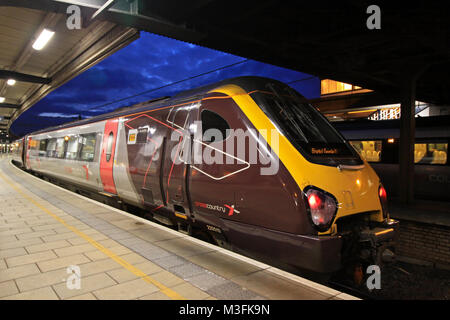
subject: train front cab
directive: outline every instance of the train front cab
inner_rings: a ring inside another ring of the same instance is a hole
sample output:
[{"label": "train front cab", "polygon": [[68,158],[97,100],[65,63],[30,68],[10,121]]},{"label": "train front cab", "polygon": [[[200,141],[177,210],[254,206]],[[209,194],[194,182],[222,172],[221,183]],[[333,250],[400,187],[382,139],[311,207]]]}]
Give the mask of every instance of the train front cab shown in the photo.
[{"label": "train front cab", "polygon": [[[337,271],[349,263],[360,261],[370,264],[381,264],[381,257],[392,248],[397,222],[389,218],[386,203],[386,192],[374,170],[362,159],[355,152],[319,113],[311,107],[300,103],[302,97],[287,97],[293,93],[279,84],[250,91],[233,84],[212,90],[217,94],[223,94],[230,97],[244,115],[240,117],[246,126],[269,132],[273,130],[281,131],[276,149],[270,135],[266,135],[266,142],[272,150],[277,150],[276,155],[280,161],[280,169],[276,175],[265,177],[250,169],[240,172],[241,179],[228,179],[231,191],[225,185],[219,191],[225,202],[233,198],[237,214],[221,219],[222,227],[233,243],[240,243],[251,250],[260,252],[302,268],[325,273]],[[306,123],[291,123],[286,130],[286,121],[314,121],[308,124],[321,130],[325,140],[308,143],[293,143],[291,129]],[[283,106],[297,112],[304,108],[305,113],[297,119],[295,114],[285,115],[285,119],[278,119],[273,108]],[[200,197],[191,180],[193,200]],[[216,202],[206,208],[216,208]],[[217,108],[217,113],[226,108]],[[227,120],[232,118],[222,114]],[[208,194],[204,188],[203,195]]]}]

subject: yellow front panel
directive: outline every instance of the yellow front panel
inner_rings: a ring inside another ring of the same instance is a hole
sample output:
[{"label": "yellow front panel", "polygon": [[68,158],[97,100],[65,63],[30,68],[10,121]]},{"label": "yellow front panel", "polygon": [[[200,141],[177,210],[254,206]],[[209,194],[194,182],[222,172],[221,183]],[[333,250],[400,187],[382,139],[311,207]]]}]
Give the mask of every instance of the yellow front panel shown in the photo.
[{"label": "yellow front panel", "polygon": [[[293,145],[289,141],[286,137],[279,133],[279,141],[278,156],[280,160],[284,165],[302,190],[308,185],[312,185],[322,189],[334,195],[338,201],[338,209],[336,218],[358,213],[370,211],[379,211],[379,213],[372,216],[373,220],[382,221],[382,209],[378,196],[379,178],[371,167],[365,161],[363,169],[354,171],[346,170],[340,171],[335,167],[316,164],[307,161]],[[237,104],[252,123],[257,130],[267,130],[269,133],[266,138],[267,142],[273,151],[277,149],[272,146],[270,134],[272,129],[276,129],[274,125],[249,95],[241,88],[235,85],[226,85],[211,91],[223,93],[230,96]],[[333,228],[321,234],[329,234]]]}]

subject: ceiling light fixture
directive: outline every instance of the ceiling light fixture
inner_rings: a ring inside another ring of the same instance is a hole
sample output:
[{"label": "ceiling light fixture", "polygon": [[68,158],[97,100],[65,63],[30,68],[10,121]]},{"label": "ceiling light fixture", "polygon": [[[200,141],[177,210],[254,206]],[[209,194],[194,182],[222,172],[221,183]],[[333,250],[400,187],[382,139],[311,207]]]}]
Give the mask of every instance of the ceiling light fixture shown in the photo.
[{"label": "ceiling light fixture", "polygon": [[43,29],[43,30],[36,40],[32,46],[34,50],[40,50],[44,48],[49,41],[53,36],[55,32],[51,31],[47,29]]},{"label": "ceiling light fixture", "polygon": [[16,80],[14,79],[9,79],[8,78],[7,83],[9,86],[14,86],[16,82]]},{"label": "ceiling light fixture", "polygon": [[5,97],[0,97],[0,103],[3,103],[5,101]]}]

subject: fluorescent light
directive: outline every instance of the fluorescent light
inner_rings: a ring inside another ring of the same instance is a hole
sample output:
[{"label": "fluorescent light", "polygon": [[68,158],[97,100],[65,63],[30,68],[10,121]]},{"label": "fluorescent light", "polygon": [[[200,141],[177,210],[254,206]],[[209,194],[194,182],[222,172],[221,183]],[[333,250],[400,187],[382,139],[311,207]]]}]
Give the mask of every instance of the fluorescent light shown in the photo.
[{"label": "fluorescent light", "polygon": [[0,97],[0,103],[3,103],[5,101],[5,97]]},{"label": "fluorescent light", "polygon": [[8,79],[7,82],[8,85],[13,86],[15,85],[16,81],[15,79]]},{"label": "fluorescent light", "polygon": [[40,50],[44,48],[45,46],[53,36],[55,32],[51,31],[47,29],[43,29],[43,30],[39,36],[34,43],[32,47],[36,50]]}]

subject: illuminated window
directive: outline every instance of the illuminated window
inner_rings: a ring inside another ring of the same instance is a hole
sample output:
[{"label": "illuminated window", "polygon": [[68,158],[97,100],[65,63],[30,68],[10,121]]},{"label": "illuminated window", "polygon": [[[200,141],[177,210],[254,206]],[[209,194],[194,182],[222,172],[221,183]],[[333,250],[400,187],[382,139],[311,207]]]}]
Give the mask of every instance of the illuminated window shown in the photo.
[{"label": "illuminated window", "polygon": [[31,149],[36,150],[38,147],[38,140],[29,140],[29,145]]},{"label": "illuminated window", "polygon": [[53,157],[55,156],[56,144],[56,139],[50,139],[47,146],[47,157]]},{"label": "illuminated window", "polygon": [[369,117],[370,120],[382,120],[399,119],[401,115],[401,112],[400,107],[394,107],[390,108],[386,108],[380,109]]},{"label": "illuminated window", "polygon": [[81,143],[80,160],[85,161],[93,161],[94,159],[95,154],[96,138],[96,134],[95,133],[91,134],[81,135],[79,139],[79,143]]},{"label": "illuminated window", "polygon": [[321,81],[321,95],[322,95],[341,92],[350,91],[362,89],[362,88],[358,86],[354,86],[351,84],[341,82],[328,79],[324,79],[322,80]]},{"label": "illuminated window", "polygon": [[447,156],[448,144],[446,143],[419,143],[421,144],[415,143],[414,158],[415,163],[424,164],[446,164],[447,160]]},{"label": "illuminated window", "polygon": [[78,137],[74,136],[71,136],[68,141],[67,149],[66,154],[66,159],[72,159],[72,160],[77,158],[78,151],[79,147],[79,141]]},{"label": "illuminated window", "polygon": [[382,141],[378,140],[376,141],[349,141],[356,151],[360,154],[362,158],[369,162],[380,162],[381,160],[382,145]]},{"label": "illuminated window", "polygon": [[47,145],[48,143],[48,139],[42,139],[44,140],[40,140],[39,149],[39,156],[43,157],[46,156]]},{"label": "illuminated window", "polygon": [[56,148],[55,157],[58,158],[63,158],[64,156],[65,142],[64,138],[58,138],[56,141]]}]

